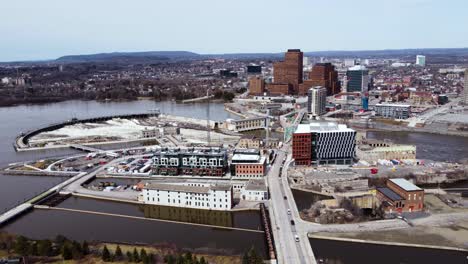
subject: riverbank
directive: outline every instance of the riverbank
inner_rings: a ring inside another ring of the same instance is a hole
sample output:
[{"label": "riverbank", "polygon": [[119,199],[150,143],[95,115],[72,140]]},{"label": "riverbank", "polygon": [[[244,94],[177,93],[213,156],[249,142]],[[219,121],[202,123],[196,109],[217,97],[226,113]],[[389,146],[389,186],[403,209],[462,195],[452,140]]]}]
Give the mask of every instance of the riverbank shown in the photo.
[{"label": "riverbank", "polygon": [[[65,237],[53,240],[48,240],[47,243],[26,239],[24,244],[35,243],[40,243],[42,247],[36,252],[27,252],[27,261],[33,263],[66,263],[70,264],[79,263],[125,263],[132,262],[132,258],[136,257],[134,250],[143,263],[162,261],[167,258],[178,259],[180,256],[187,260],[189,251],[191,259],[205,260],[201,263],[231,263],[238,264],[242,263],[242,259],[240,255],[233,255],[214,254],[206,250],[202,250],[194,252],[184,249],[177,248],[175,245],[167,244],[154,245],[130,244],[110,242],[88,242],[82,246],[77,248],[64,256],[63,252],[56,251],[52,248],[47,250],[43,246],[47,244],[54,245],[66,244],[70,247],[76,247],[76,242],[68,241]],[[18,250],[23,251],[23,249],[18,248],[11,248],[9,241],[18,240],[18,237],[14,235],[0,232],[0,242],[7,243],[5,248],[0,249],[0,258],[8,257],[13,259],[24,255],[23,252],[15,252]],[[106,261],[103,260],[102,252],[105,246],[109,252],[112,259]],[[116,253],[118,247],[122,253],[116,254]],[[152,261],[147,261],[149,256]],[[25,248],[26,252],[30,248]]]}]

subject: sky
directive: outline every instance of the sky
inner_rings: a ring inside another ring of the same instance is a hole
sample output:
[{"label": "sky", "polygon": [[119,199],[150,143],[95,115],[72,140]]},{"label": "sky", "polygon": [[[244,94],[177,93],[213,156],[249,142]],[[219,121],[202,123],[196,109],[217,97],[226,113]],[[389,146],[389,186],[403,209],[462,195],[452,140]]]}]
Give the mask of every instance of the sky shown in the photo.
[{"label": "sky", "polygon": [[455,48],[468,47],[468,0],[237,0],[233,1],[213,0],[59,0],[0,0],[0,61],[36,60],[53,59],[65,55],[88,54],[121,51],[185,50],[204,54],[270,52],[282,52],[289,48],[299,48],[305,51],[400,49],[409,48]]}]

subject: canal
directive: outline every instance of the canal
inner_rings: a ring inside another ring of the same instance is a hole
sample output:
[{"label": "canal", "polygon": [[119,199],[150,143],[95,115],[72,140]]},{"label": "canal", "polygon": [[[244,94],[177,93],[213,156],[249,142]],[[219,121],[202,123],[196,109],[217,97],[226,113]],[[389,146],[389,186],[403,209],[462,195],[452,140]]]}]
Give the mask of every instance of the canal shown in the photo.
[{"label": "canal", "polygon": [[151,221],[140,219],[134,219],[119,217],[72,212],[53,210],[36,209],[5,226],[2,230],[7,232],[26,236],[35,239],[53,238],[58,235],[63,235],[70,239],[78,240],[114,242],[136,244],[141,243],[155,245],[173,245],[180,249],[194,250],[201,253],[205,252],[230,255],[242,254],[253,246],[264,255],[266,254],[265,238],[264,233],[223,229],[214,227],[196,226],[175,223]]},{"label": "canal", "polygon": [[360,243],[311,238],[309,240],[316,258],[320,263],[337,264],[359,263],[360,264],[399,264],[418,264],[422,263],[427,264],[438,264],[442,263],[451,264],[467,264],[467,252],[448,250],[433,249],[401,246],[383,245],[364,243]]}]

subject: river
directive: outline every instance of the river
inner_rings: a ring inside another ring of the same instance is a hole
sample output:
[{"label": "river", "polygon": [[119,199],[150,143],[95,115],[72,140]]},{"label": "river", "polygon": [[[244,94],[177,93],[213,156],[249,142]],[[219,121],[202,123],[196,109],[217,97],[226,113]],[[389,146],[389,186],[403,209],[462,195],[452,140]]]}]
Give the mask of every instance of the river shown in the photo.
[{"label": "river", "polygon": [[440,161],[459,162],[460,160],[468,158],[468,137],[445,135],[424,133],[397,131],[390,132],[388,131],[370,131],[366,133],[368,138],[381,140],[386,139],[391,139],[394,143],[405,144],[412,144],[417,146],[417,159],[426,159],[436,161]]},{"label": "river", "polygon": [[[180,104],[170,101],[157,102],[146,100],[126,102],[104,102],[71,100],[63,102],[38,105],[24,105],[8,107],[0,107],[0,152],[0,168],[14,162],[32,160],[37,160],[43,158],[57,157],[81,152],[69,149],[63,149],[36,151],[16,152],[13,147],[13,143],[17,135],[26,131],[73,118],[85,118],[121,114],[144,113],[151,109],[159,109],[163,113],[203,119],[206,118],[206,103],[188,104]],[[58,179],[53,177],[31,178],[21,178],[17,176],[9,176],[0,174],[0,192],[3,196],[0,200],[0,212],[20,201],[29,198],[35,193],[43,190],[47,187],[56,184]],[[210,119],[221,121],[227,118],[238,118],[224,110],[224,104],[212,103],[210,107]]]},{"label": "river", "polygon": [[[253,245],[261,252],[265,252],[264,234],[245,231],[230,231],[209,227],[197,227],[174,223],[166,223],[106,216],[59,211],[35,210],[3,228],[4,230],[34,238],[51,238],[59,234],[78,240],[101,240],[121,242],[164,243],[176,244],[180,248],[189,248],[202,250],[215,249],[225,253],[234,254],[242,253]],[[17,135],[22,132],[73,118],[85,118],[115,114],[145,113],[150,109],[159,108],[162,113],[197,118],[206,118],[206,104],[177,104],[173,102],[162,102],[142,101],[101,103],[93,101],[68,101],[41,105],[25,105],[0,108],[0,168],[12,162],[31,160],[68,155],[79,152],[66,149],[16,153],[12,145]],[[423,159],[455,161],[468,156],[468,138],[420,133],[394,132],[369,132],[369,138],[388,138],[400,143],[416,144],[418,148],[418,157]],[[64,178],[52,177],[0,175],[0,211],[16,204],[64,180]],[[169,211],[156,208],[137,208],[133,206],[121,206],[111,203],[105,205],[94,202],[73,199],[64,202],[61,206],[74,208],[89,209],[101,208],[110,212],[122,212],[133,215],[154,218],[174,217]],[[257,213],[229,215],[227,225],[256,229],[259,220],[254,218]],[[210,118],[218,121],[237,117],[225,111],[223,104],[212,103],[210,109]],[[310,207],[307,195],[295,191],[295,197],[299,202],[299,209]],[[218,220],[208,219],[199,216],[195,221],[211,223]],[[327,251],[318,246],[316,254],[327,256]],[[381,257],[394,254],[383,250]],[[341,251],[341,247],[335,247],[332,251],[337,252]]]},{"label": "river", "polygon": [[460,251],[434,249],[411,247],[382,245],[363,243],[359,243],[340,241],[321,239],[309,239],[311,245],[317,260],[323,260],[319,263],[340,264],[356,263],[363,264],[372,264],[376,263],[381,264],[418,264],[422,263],[427,264],[438,264],[442,263],[451,264],[467,264],[467,253]]}]

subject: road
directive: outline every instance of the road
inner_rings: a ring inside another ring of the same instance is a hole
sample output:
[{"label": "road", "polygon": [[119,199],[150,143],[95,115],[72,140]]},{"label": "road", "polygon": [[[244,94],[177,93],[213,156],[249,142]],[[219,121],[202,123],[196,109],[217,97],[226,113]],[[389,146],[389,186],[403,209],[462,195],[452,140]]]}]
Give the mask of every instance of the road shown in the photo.
[{"label": "road", "polygon": [[[271,195],[271,200],[270,207],[272,228],[274,235],[275,243],[278,255],[278,263],[316,263],[309,241],[307,237],[307,233],[296,226],[291,224],[291,220],[296,221],[299,215],[296,208],[292,193],[287,184],[285,184],[280,180],[286,178],[286,170],[282,171],[282,175],[280,178],[280,168],[287,153],[281,150],[279,150],[275,162],[271,167],[267,176],[267,179]],[[295,242],[295,235],[299,235],[300,241]],[[291,209],[291,214],[288,214],[288,209]],[[289,148],[286,145],[284,149]],[[287,199],[283,199],[286,195]]]}]

